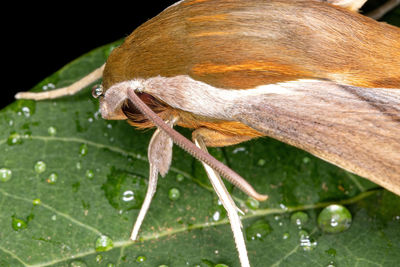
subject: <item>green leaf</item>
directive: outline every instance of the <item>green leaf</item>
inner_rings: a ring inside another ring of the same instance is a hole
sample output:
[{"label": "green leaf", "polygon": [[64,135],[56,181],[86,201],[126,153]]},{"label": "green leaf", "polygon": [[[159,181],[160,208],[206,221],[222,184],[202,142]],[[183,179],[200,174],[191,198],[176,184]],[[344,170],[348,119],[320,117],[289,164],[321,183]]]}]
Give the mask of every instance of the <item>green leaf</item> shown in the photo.
[{"label": "green leaf", "polygon": [[[140,243],[129,242],[130,231],[136,218],[146,190],[148,170],[147,147],[152,131],[138,131],[123,121],[104,121],[98,111],[98,101],[91,97],[90,87],[75,95],[59,99],[38,102],[22,100],[17,101],[0,112],[0,219],[0,266],[106,266],[111,263],[117,266],[212,266],[218,264],[239,267],[238,258],[228,220],[209,183],[201,164],[175,146],[172,167],[167,176],[159,181],[158,189],[140,232]],[[400,198],[362,178],[355,176],[299,150],[269,138],[263,138],[234,146],[218,149],[211,149],[211,153],[241,174],[260,192],[271,196],[268,201],[253,205],[243,193],[228,185],[237,203],[246,213],[243,220],[250,260],[253,266],[381,266],[396,266],[400,258]],[[32,90],[40,91],[44,88],[65,86],[79,79],[104,62],[111,47],[117,44],[112,44],[94,50],[66,66],[40,83]],[[352,224],[348,230],[335,234],[326,234],[317,227],[317,217],[322,208],[333,203],[345,205],[352,213]],[[289,218],[296,211],[301,211],[301,228]],[[179,197],[170,198],[171,189],[179,193]],[[189,137],[190,131],[183,129],[177,129]]]}]

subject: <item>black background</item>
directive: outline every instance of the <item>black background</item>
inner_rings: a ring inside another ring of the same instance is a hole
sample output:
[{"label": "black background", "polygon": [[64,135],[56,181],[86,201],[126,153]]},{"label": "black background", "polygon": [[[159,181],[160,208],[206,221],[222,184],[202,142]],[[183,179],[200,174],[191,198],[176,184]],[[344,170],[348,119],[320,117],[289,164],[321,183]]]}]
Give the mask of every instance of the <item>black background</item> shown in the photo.
[{"label": "black background", "polygon": [[127,1],[123,3],[108,1],[104,5],[99,1],[92,6],[82,0],[80,4],[61,1],[55,1],[51,6],[35,2],[35,4],[15,3],[3,10],[1,20],[3,52],[1,62],[2,67],[1,84],[1,100],[0,109],[14,101],[14,96],[16,92],[29,90],[39,82],[71,61],[85,53],[99,46],[115,41],[128,35],[141,24],[178,0],[148,1]]},{"label": "black background", "polygon": [[[97,2],[91,4],[82,1],[77,3],[60,1],[54,1],[52,5],[37,2],[28,4],[16,1],[8,2],[8,6],[2,10],[1,22],[3,51],[1,59],[2,70],[1,85],[0,109],[14,101],[14,96],[16,92],[29,90],[39,82],[71,61],[85,53],[97,47],[114,41],[127,36],[137,27],[147,20],[153,17],[178,0],[164,0],[160,1],[149,0],[145,1],[128,1],[124,2],[108,1],[104,4]],[[380,0],[370,0],[363,9],[368,10],[379,4]]]}]

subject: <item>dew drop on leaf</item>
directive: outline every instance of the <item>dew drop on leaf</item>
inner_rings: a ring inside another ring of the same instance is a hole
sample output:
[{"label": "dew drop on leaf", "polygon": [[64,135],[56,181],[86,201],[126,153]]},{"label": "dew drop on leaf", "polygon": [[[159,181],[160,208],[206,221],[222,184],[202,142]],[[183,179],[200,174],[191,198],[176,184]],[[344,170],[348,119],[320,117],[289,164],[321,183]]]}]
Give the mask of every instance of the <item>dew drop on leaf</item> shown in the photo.
[{"label": "dew drop on leaf", "polygon": [[124,192],[122,198],[123,201],[128,202],[134,200],[134,192],[130,190],[128,190]]},{"label": "dew drop on leaf", "polygon": [[218,211],[214,212],[214,213],[212,217],[214,221],[219,221],[221,219],[221,215],[219,211]]},{"label": "dew drop on leaf", "polygon": [[45,172],[46,168],[46,163],[42,161],[37,161],[34,166],[34,168],[35,172],[39,174]]},{"label": "dew drop on leaf", "polygon": [[181,174],[177,174],[176,177],[176,179],[178,182],[182,182],[184,180],[184,176]]},{"label": "dew drop on leaf", "polygon": [[266,160],[264,159],[259,159],[257,163],[258,166],[264,166],[266,164]]},{"label": "dew drop on leaf", "polygon": [[113,242],[111,238],[105,235],[102,235],[98,237],[95,242],[95,250],[99,252],[103,251],[107,251],[113,248]]},{"label": "dew drop on leaf", "polygon": [[147,258],[144,256],[139,256],[136,258],[136,262],[137,262],[141,263],[146,261]]},{"label": "dew drop on leaf", "polygon": [[328,267],[336,267],[335,263],[332,261],[331,261],[325,266]]},{"label": "dew drop on leaf", "polygon": [[287,211],[288,209],[288,208],[285,204],[281,203],[279,205],[282,210]]},{"label": "dew drop on leaf", "polygon": [[25,117],[29,118],[31,115],[31,111],[29,107],[24,106],[24,107],[21,108],[21,110]]},{"label": "dew drop on leaf", "polygon": [[13,145],[22,144],[22,139],[21,135],[15,132],[12,132],[9,136],[7,140],[7,144],[11,146]]},{"label": "dew drop on leaf", "polygon": [[[132,174],[122,170],[118,170],[112,166],[111,171],[107,176],[107,180],[101,187],[110,205],[114,208],[119,212],[127,211],[133,209],[139,209],[143,202],[146,193],[147,187],[147,180],[140,176]],[[130,195],[127,191],[133,192],[134,198],[129,201],[123,200],[130,197]]]},{"label": "dew drop on leaf", "polygon": [[292,224],[297,225],[295,226],[301,227],[306,223],[308,222],[309,218],[308,214],[304,212],[300,211],[293,213],[290,218]]},{"label": "dew drop on leaf", "polygon": [[1,168],[0,171],[0,180],[1,182],[5,182],[9,181],[12,177],[12,171],[10,169],[6,168]]},{"label": "dew drop on leaf", "polygon": [[304,251],[310,251],[316,248],[318,243],[317,242],[317,241],[310,237],[309,233],[308,232],[304,230],[300,230],[299,233],[300,240],[299,238],[300,243],[300,247],[302,247]]},{"label": "dew drop on leaf", "polygon": [[117,266],[113,263],[109,263],[105,266],[110,267],[114,267]]},{"label": "dew drop on leaf", "polygon": [[272,232],[272,229],[268,222],[262,219],[254,222],[253,224],[246,228],[246,237],[248,241],[257,240],[262,240],[268,235]]},{"label": "dew drop on leaf", "polygon": [[159,267],[168,267],[168,265],[167,265],[162,264],[162,265],[157,266]]},{"label": "dew drop on leaf", "polygon": [[58,179],[58,174],[56,173],[51,173],[47,179],[47,182],[50,184],[55,184]]},{"label": "dew drop on leaf", "polygon": [[171,188],[168,193],[169,199],[172,200],[178,200],[180,197],[180,190],[176,188]]},{"label": "dew drop on leaf", "polygon": [[82,144],[79,149],[79,152],[80,156],[84,156],[87,155],[88,151],[88,145],[86,144]]},{"label": "dew drop on leaf", "polygon": [[318,225],[323,232],[330,233],[338,233],[342,232],[346,230],[351,227],[352,218],[351,214],[347,208],[341,205],[334,205],[336,204],[325,207],[318,216]]},{"label": "dew drop on leaf", "polygon": [[19,231],[27,228],[27,222],[24,220],[18,218],[13,215],[12,218],[12,225],[11,223],[12,228],[16,231]]},{"label": "dew drop on leaf", "polygon": [[40,205],[41,204],[41,200],[38,198],[37,198],[33,200],[32,203],[34,206]]},{"label": "dew drop on leaf", "polygon": [[328,255],[335,257],[337,253],[335,249],[331,248],[329,248],[329,249],[325,251]]},{"label": "dew drop on leaf", "polygon": [[77,162],[76,165],[76,169],[79,170],[83,167],[82,166],[81,162]]},{"label": "dew drop on leaf", "polygon": [[219,263],[220,264],[217,264],[213,267],[230,267],[228,265]]},{"label": "dew drop on leaf", "polygon": [[286,232],[286,233],[283,234],[282,239],[285,240],[289,239],[290,238],[290,234]]},{"label": "dew drop on leaf", "polygon": [[72,261],[69,266],[72,267],[87,267],[87,264],[85,262],[81,261],[77,261],[79,260],[75,261]]},{"label": "dew drop on leaf", "polygon": [[91,179],[93,179],[94,175],[94,171],[89,169],[87,170],[86,171],[86,175],[85,173],[86,178]]},{"label": "dew drop on leaf", "polygon": [[256,200],[250,197],[246,200],[246,206],[253,210],[255,210],[259,208],[259,201]]},{"label": "dew drop on leaf", "polygon": [[55,127],[51,126],[48,128],[48,134],[51,136],[55,136],[57,132],[57,129]]}]

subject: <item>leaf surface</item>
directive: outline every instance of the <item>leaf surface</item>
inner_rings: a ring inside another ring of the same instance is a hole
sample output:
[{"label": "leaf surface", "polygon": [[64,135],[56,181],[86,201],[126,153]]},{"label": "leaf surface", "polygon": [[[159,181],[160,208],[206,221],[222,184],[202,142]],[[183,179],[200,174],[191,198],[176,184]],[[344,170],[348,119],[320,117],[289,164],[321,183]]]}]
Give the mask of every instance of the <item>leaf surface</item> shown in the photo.
[{"label": "leaf surface", "polygon": [[[175,146],[171,170],[165,178],[159,180],[158,189],[140,232],[141,241],[136,243],[129,242],[129,235],[146,191],[148,170],[147,146],[153,131],[138,131],[123,121],[104,121],[98,111],[98,103],[90,94],[91,87],[75,95],[55,100],[37,102],[20,100],[0,111],[0,170],[0,266],[106,266],[111,263],[117,266],[211,266],[221,263],[231,266],[239,266],[237,255],[228,220],[209,183],[201,164]],[[362,178],[355,176],[299,150],[269,138],[263,138],[234,146],[211,150],[212,154],[242,175],[260,192],[270,195],[269,200],[252,209],[246,196],[228,184],[237,204],[247,213],[243,217],[250,260],[253,266],[382,266],[395,266],[400,259],[400,198]],[[103,63],[115,43],[94,50],[71,63],[36,86],[33,91],[65,86],[77,80]],[[345,205],[351,212],[353,219],[350,229],[336,234],[326,234],[317,226],[317,218],[322,208],[332,203]],[[309,234],[312,247],[304,246],[300,240],[301,230],[290,219],[295,211],[304,211],[309,219],[300,227]],[[96,251],[96,240],[103,235],[111,238],[113,247],[106,251]],[[169,192],[174,188],[179,190],[181,196],[170,199]],[[183,129],[177,129],[189,137],[190,131]]]}]

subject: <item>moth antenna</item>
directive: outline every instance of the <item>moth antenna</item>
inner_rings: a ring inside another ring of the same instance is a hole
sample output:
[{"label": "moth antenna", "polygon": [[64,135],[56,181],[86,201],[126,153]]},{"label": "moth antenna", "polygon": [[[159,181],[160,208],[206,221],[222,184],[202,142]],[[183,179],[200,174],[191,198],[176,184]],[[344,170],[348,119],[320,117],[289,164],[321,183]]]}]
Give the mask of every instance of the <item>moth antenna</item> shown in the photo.
[{"label": "moth antenna", "polygon": [[217,160],[212,156],[204,151],[200,149],[194,144],[186,138],[176,131],[171,128],[140,99],[136,94],[134,88],[129,88],[127,91],[128,97],[137,108],[137,109],[149,118],[156,126],[160,128],[168,134],[175,143],[194,157],[210,166],[220,174],[226,179],[248,195],[259,201],[265,201],[268,197],[268,196],[257,193],[251,185],[243,178],[241,176],[225,165]]},{"label": "moth antenna", "polygon": [[49,99],[53,99],[69,95],[73,95],[85,88],[89,85],[102,77],[105,64],[102,65],[102,66],[96,69],[84,77],[72,84],[66,87],[61,88],[54,90],[42,92],[20,92],[15,95],[15,99],[30,99],[38,101],[39,100]]},{"label": "moth antenna", "polygon": [[[242,224],[238,212],[238,208],[229,193],[220,177],[216,171],[208,165],[206,163],[202,162],[207,174],[214,189],[219,198],[227,213],[233,234],[235,242],[238,252],[240,262],[242,267],[250,267],[246,246],[242,229]],[[197,137],[194,141],[197,147],[198,147],[207,153],[207,148],[204,141],[201,137]]]}]

